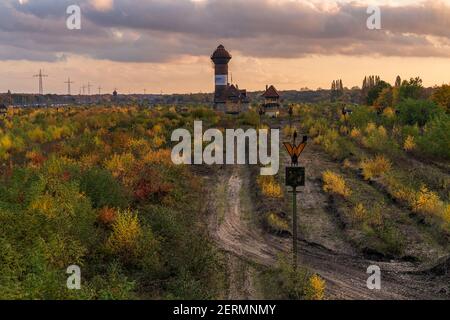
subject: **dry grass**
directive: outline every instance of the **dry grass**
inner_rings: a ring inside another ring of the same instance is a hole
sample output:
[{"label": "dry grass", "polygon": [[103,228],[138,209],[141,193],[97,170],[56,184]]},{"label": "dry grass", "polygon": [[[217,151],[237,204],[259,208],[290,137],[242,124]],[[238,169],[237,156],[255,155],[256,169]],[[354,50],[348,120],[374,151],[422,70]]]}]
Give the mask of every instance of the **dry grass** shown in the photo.
[{"label": "dry grass", "polygon": [[409,135],[406,139],[404,143],[404,147],[403,147],[405,151],[410,152],[416,149],[416,145],[415,140],[413,136]]},{"label": "dry grass", "polygon": [[283,197],[283,193],[281,185],[277,182],[273,176],[261,176],[259,177],[258,178],[258,184],[260,187],[263,194],[264,195],[271,198],[281,198]]},{"label": "dry grass", "polygon": [[351,190],[346,185],[346,183],[343,177],[331,171],[325,171],[322,176],[324,184],[322,189],[326,192],[333,193],[341,196],[345,198],[348,198],[351,194]]},{"label": "dry grass", "polygon": [[325,292],[326,286],[325,282],[321,277],[316,274],[310,278],[309,283],[310,291],[308,294],[308,299],[313,300],[324,300],[325,296]]},{"label": "dry grass", "polygon": [[368,180],[379,177],[391,170],[392,166],[391,162],[381,155],[380,155],[372,159],[367,159],[363,161],[362,161],[360,165],[363,171],[364,179]]}]

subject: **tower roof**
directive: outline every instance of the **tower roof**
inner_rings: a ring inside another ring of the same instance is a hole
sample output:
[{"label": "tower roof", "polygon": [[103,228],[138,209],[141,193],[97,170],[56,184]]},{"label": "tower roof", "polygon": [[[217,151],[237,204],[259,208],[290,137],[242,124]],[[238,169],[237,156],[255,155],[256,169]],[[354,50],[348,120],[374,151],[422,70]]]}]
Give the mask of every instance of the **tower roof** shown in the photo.
[{"label": "tower roof", "polygon": [[212,59],[230,59],[232,58],[231,54],[227,51],[223,45],[219,45],[212,55],[211,58]]},{"label": "tower roof", "polygon": [[276,89],[272,84],[263,94],[262,96],[266,98],[279,98],[280,96],[277,90]]}]

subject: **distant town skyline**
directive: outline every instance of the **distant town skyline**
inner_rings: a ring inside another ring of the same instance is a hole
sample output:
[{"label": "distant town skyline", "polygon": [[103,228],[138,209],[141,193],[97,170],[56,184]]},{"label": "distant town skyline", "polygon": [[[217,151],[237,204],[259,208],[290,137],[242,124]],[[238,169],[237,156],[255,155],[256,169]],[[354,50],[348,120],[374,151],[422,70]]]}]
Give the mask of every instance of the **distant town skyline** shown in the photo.
[{"label": "distant town skyline", "polygon": [[[82,30],[69,30],[65,27],[66,9],[73,2],[68,0],[2,0],[0,6],[0,92],[38,93],[38,80],[32,77],[41,70],[50,77],[44,79],[44,93],[66,94],[68,77],[74,82],[71,87],[72,94],[78,94],[81,87],[90,83],[94,89],[102,86],[102,93],[111,93],[116,87],[120,93],[183,93],[214,92],[214,74],[209,56],[219,44],[223,43],[233,56],[229,71],[235,81],[250,91],[262,91],[267,84],[274,84],[280,90],[329,88],[333,79],[342,78],[346,87],[361,86],[365,75],[375,74],[392,84],[398,74],[404,79],[420,76],[426,86],[441,85],[450,81],[450,1],[353,1],[221,0],[173,1],[151,0],[78,0],[82,14]],[[374,3],[380,5],[382,17],[382,30],[368,30],[366,26],[367,6]]]}]

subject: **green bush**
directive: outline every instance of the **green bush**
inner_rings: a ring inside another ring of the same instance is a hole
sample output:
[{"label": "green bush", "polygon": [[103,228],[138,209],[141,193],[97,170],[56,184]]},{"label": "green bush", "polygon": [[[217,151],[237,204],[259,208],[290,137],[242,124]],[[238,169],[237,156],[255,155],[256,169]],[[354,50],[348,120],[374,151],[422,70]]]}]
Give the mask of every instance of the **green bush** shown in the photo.
[{"label": "green bush", "polygon": [[350,115],[349,120],[351,127],[356,127],[360,129],[365,129],[367,125],[367,124],[371,122],[376,123],[377,117],[376,113],[373,109],[366,107],[356,107],[358,108],[354,108],[353,113]]},{"label": "green bush", "polygon": [[107,169],[93,168],[83,173],[80,179],[80,190],[87,195],[90,199],[94,208],[112,207],[113,208],[125,208],[128,204],[128,200],[126,191],[120,184],[111,174]]},{"label": "green bush", "polygon": [[421,127],[425,126],[427,122],[431,120],[435,116],[443,111],[433,102],[426,100],[418,100],[408,99],[398,104],[399,118],[401,123],[405,125],[418,125]]},{"label": "green bush", "polygon": [[425,154],[430,156],[448,160],[450,159],[450,116],[446,114],[441,114],[434,117],[426,126],[424,135],[418,139],[419,150]]}]

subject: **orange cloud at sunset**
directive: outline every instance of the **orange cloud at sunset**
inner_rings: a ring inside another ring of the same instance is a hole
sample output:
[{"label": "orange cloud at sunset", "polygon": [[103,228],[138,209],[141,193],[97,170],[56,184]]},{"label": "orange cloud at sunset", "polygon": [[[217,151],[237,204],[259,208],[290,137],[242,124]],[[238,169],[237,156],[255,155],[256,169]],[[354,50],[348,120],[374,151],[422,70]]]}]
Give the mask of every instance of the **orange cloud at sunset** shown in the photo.
[{"label": "orange cloud at sunset", "polygon": [[368,30],[366,26],[368,1],[320,1],[230,0],[174,1],[152,0],[135,1],[127,0],[81,0],[83,30],[70,31],[65,28],[65,7],[72,1],[38,0],[21,1],[7,0],[0,4],[0,65],[3,75],[0,79],[0,93],[9,89],[15,92],[37,92],[37,82],[31,77],[41,68],[49,75],[44,84],[46,92],[65,93],[64,81],[69,76],[76,82],[75,89],[89,82],[110,92],[117,87],[122,92],[174,93],[199,92],[211,92],[213,73],[209,56],[219,43],[223,43],[233,56],[230,69],[236,82],[250,90],[262,90],[267,83],[275,83],[279,89],[328,88],[332,79],[342,78],[346,87],[360,86],[364,75],[375,73],[391,83],[397,74],[405,78],[421,75],[426,86],[450,82],[446,77],[450,70],[450,1],[374,1],[381,6],[382,30]]}]

